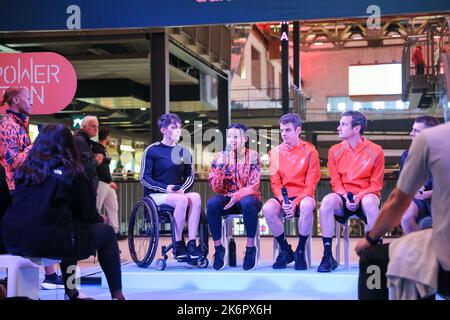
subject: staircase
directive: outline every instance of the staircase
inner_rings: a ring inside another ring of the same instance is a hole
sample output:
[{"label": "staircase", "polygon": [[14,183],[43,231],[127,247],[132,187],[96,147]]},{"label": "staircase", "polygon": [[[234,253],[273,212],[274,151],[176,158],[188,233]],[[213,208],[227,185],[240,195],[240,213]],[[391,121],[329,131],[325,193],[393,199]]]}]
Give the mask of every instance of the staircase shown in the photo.
[{"label": "staircase", "polygon": [[[440,105],[447,109],[448,90],[450,83],[449,55],[448,50],[449,45],[448,41],[449,35],[439,37],[439,42],[435,42],[434,31],[430,29],[426,36],[426,40],[421,40],[418,38],[408,38],[403,49],[402,65],[403,77],[403,85],[402,100],[410,102],[409,109],[418,109],[429,108],[433,106]],[[423,76],[415,74],[415,69],[411,62],[411,53],[413,49],[418,44],[422,45],[425,56],[426,65]],[[447,21],[446,33],[448,34],[448,23]]]}]

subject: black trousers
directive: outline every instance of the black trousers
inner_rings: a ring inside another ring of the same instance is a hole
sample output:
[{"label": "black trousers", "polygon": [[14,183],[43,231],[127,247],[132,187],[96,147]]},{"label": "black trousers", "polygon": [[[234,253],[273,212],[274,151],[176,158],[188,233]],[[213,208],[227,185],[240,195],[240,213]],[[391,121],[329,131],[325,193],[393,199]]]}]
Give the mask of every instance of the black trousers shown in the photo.
[{"label": "black trousers", "polygon": [[243,214],[243,219],[247,237],[253,239],[256,235],[258,218],[258,214],[261,209],[262,205],[261,201],[254,195],[245,196],[241,200],[228,210],[224,210],[225,205],[230,201],[230,197],[219,195],[215,195],[208,200],[207,205],[207,219],[213,240],[216,241],[221,239],[222,233],[221,227],[222,225],[222,216],[233,214]]},{"label": "black trousers", "polygon": [[[95,245],[98,253],[98,259],[101,267],[106,277],[108,283],[109,289],[111,293],[122,289],[121,273],[120,256],[118,244],[116,236],[112,227],[103,223],[97,223],[93,225]],[[60,264],[62,275],[66,289],[74,289],[69,286],[74,283],[75,266],[77,265],[77,260],[63,260]]]},{"label": "black trousers", "polygon": [[423,75],[424,73],[424,66],[425,68],[424,64],[417,64],[416,66],[415,64],[416,74],[417,75]]},{"label": "black trousers", "polygon": [[[389,294],[387,286],[387,279],[386,274],[389,261],[389,244],[384,244],[382,245],[378,245],[367,249],[361,254],[359,266],[358,293],[359,300],[389,300]],[[438,277],[438,293],[446,296],[450,296],[450,271],[446,271],[440,266]],[[378,266],[381,273],[380,285],[379,289],[371,286],[372,279],[370,278],[374,275],[373,266]],[[434,294],[433,296],[424,298],[423,300],[434,299]]]}]

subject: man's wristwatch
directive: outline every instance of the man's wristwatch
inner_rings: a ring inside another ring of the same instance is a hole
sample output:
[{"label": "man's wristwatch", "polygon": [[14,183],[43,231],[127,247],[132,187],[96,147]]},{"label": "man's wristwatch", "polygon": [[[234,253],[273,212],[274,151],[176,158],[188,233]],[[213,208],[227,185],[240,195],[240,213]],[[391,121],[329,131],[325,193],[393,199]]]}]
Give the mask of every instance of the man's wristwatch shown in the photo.
[{"label": "man's wristwatch", "polygon": [[380,241],[380,238],[376,239],[373,239],[369,234],[369,232],[366,232],[365,235],[366,240],[373,246],[377,245]]}]

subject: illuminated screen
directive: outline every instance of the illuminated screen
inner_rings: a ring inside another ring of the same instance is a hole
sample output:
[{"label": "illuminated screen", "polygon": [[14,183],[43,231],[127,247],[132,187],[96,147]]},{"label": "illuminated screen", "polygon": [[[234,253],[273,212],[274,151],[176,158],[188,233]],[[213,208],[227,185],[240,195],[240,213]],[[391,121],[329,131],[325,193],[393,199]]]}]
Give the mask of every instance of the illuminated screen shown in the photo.
[{"label": "illuminated screen", "polygon": [[395,64],[362,65],[349,66],[349,96],[372,95],[397,95],[402,93],[402,69],[401,64],[397,63]]}]

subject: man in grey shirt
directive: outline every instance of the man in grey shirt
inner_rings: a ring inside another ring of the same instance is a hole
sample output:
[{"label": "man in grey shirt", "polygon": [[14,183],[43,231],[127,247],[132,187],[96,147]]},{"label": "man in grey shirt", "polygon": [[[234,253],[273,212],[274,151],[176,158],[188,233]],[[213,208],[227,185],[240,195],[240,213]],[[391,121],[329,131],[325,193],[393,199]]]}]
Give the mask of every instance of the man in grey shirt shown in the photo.
[{"label": "man in grey shirt", "polygon": [[[401,241],[402,239],[396,240],[390,244],[377,245],[379,239],[387,232],[393,229],[399,222],[414,196],[428,178],[429,174],[433,175],[434,190],[432,204],[433,230],[429,234],[431,241],[427,241],[428,246],[418,242],[418,238],[422,240],[427,230],[420,231],[407,235],[410,246],[424,252],[431,252],[438,262],[438,293],[450,297],[450,210],[450,162],[450,122],[436,127],[423,130],[416,138],[412,144],[405,164],[396,187],[384,205],[374,226],[370,232],[366,234],[366,238],[359,241],[354,249],[360,257],[360,269],[358,293],[360,299],[388,299],[387,279],[386,275],[389,261],[393,259],[390,255],[389,245],[393,246],[396,241]],[[376,288],[369,289],[366,282],[371,275],[368,268],[374,264],[380,268],[382,276],[380,289]],[[404,269],[417,268],[413,265],[405,265]]]}]

